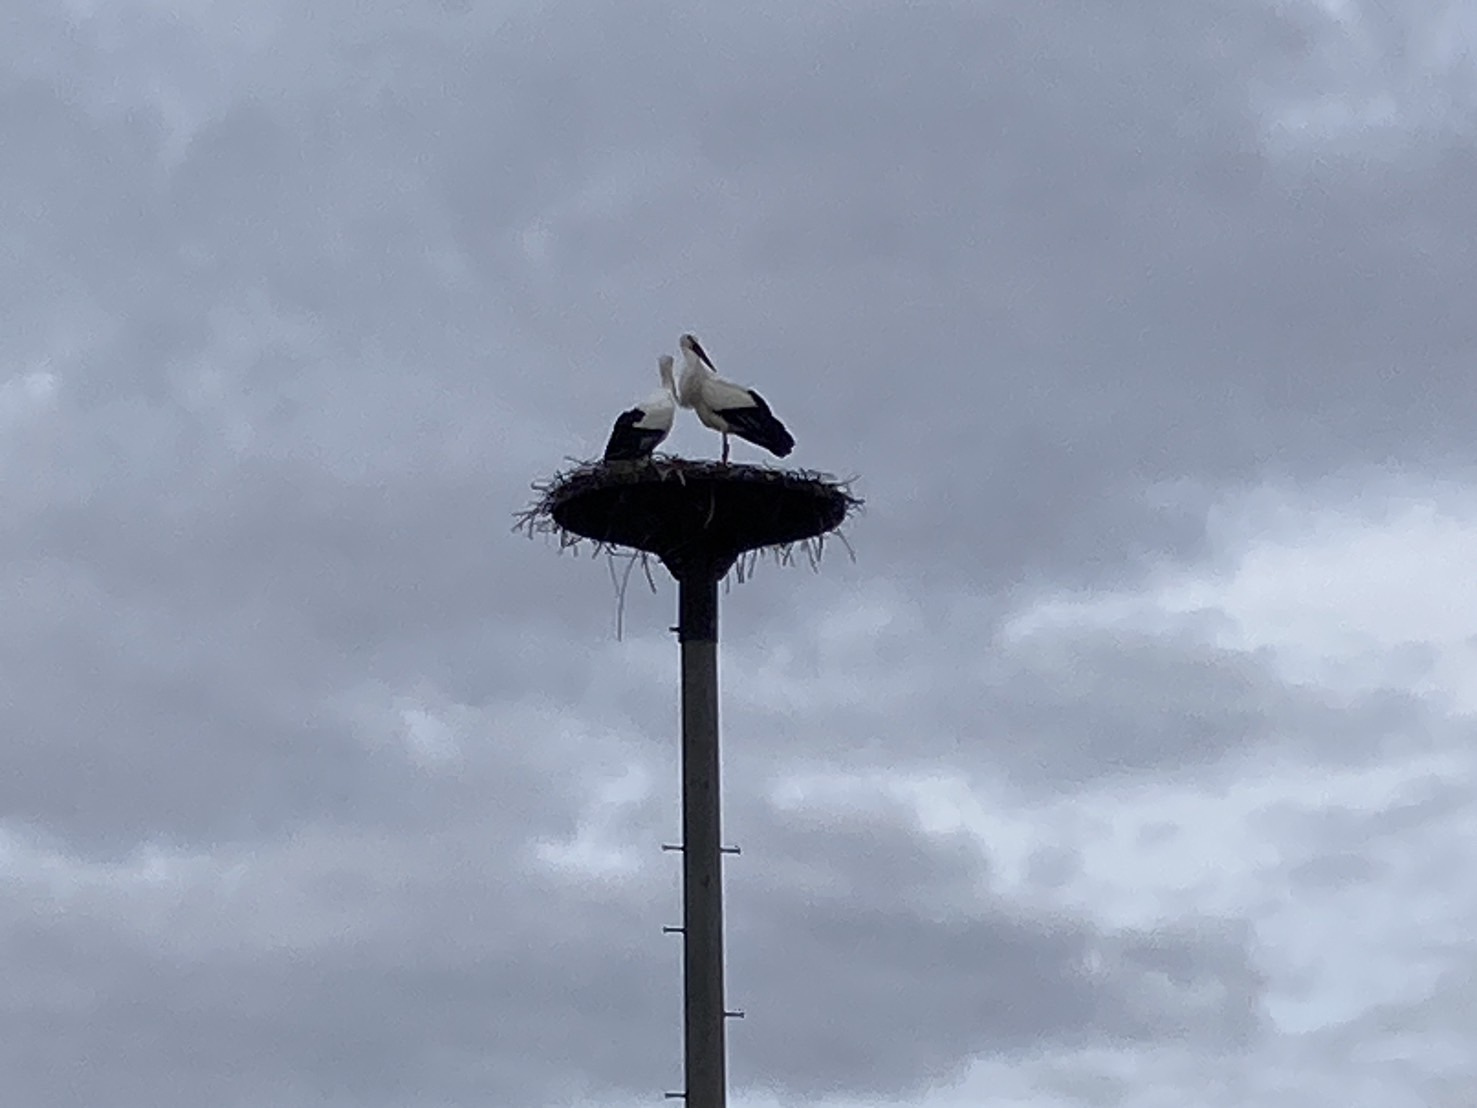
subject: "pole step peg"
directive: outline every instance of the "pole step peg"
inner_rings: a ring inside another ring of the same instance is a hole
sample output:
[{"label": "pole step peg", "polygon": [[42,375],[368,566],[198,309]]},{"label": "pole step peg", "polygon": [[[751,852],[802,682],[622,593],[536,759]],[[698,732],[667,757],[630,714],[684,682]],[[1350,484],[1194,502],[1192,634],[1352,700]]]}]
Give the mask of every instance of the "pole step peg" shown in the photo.
[{"label": "pole step peg", "polygon": [[662,851],[667,852],[681,852],[685,849],[682,844],[672,844],[664,843],[661,847]]},{"label": "pole step peg", "polygon": [[664,934],[675,934],[682,933],[686,930],[684,927],[675,925],[664,925],[662,929]]},{"label": "pole step peg", "polygon": [[725,1018],[744,1019],[746,1013],[742,1010],[730,1010],[724,1012]]},{"label": "pole step peg", "polygon": [[664,1095],[664,1099],[686,1099],[686,1092],[666,1092]]},{"label": "pole step peg", "polygon": [[724,854],[739,855],[742,853],[740,847],[736,846],[727,846],[723,847],[720,847],[720,853]]}]

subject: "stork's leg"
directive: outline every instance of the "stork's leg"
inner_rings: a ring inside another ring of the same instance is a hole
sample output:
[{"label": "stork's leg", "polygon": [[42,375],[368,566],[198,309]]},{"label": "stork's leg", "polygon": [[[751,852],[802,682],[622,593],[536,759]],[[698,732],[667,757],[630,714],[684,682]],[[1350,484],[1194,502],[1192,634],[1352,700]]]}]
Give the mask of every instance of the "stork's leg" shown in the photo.
[{"label": "stork's leg", "polygon": [[728,464],[729,460],[729,436],[725,431],[722,435],[722,464]]}]

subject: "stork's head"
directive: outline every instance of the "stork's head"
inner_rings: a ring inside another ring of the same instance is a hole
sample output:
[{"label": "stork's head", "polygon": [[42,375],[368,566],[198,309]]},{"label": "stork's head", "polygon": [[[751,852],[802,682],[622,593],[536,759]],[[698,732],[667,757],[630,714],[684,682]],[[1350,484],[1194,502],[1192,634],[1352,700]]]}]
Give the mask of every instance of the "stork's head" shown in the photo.
[{"label": "stork's head", "polygon": [[684,354],[695,357],[710,369],[716,372],[715,368],[695,336],[690,333],[685,333],[680,337],[679,344]]}]

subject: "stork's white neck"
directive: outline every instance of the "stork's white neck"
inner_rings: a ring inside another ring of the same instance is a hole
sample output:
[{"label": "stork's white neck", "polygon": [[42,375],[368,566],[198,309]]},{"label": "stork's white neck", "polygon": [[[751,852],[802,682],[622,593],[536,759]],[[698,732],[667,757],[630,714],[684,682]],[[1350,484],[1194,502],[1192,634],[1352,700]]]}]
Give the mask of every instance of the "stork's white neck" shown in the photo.
[{"label": "stork's white neck", "polygon": [[680,405],[686,408],[693,408],[700,397],[704,378],[712,372],[692,350],[682,349],[685,366],[677,385],[677,398]]}]

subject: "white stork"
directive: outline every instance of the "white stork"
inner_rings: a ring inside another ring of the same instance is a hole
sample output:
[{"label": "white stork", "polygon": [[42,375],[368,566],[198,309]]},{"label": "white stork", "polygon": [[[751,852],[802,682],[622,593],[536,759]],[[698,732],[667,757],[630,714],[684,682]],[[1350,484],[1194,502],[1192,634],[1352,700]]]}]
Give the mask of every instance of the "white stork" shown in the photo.
[{"label": "white stork", "polygon": [[722,435],[722,461],[726,464],[729,458],[729,434],[735,435],[760,447],[779,457],[786,457],[794,448],[794,438],[756,391],[721,378],[694,335],[684,333],[679,340],[685,363],[677,389],[677,399],[680,406],[695,410],[701,422]]},{"label": "white stork", "polygon": [[604,461],[636,461],[648,458],[670,433],[675,418],[676,390],[673,374],[673,357],[663,354],[659,359],[659,372],[663,387],[640,404],[620,414],[615,421],[603,457]]}]

